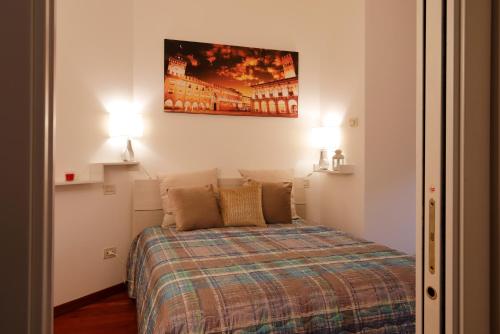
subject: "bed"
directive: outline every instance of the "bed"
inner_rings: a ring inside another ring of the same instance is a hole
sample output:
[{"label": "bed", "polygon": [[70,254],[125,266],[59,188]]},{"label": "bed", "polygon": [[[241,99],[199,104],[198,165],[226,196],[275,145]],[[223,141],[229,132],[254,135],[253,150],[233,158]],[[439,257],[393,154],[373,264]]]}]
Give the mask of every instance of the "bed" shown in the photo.
[{"label": "bed", "polygon": [[375,243],[353,238],[340,231],[320,226],[309,226],[296,219],[294,223],[266,228],[249,227],[241,228],[225,228],[180,232],[173,228],[149,227],[136,237],[131,248],[128,266],[128,285],[130,297],[136,298],[139,333],[415,333],[415,264],[413,258]]},{"label": "bed", "polygon": [[[180,232],[173,227],[164,229],[158,226],[162,216],[158,195],[158,184],[154,179],[134,182],[134,197],[133,240],[129,254],[127,269],[129,297],[136,299],[138,318],[138,330],[140,334],[188,333],[415,333],[415,261],[413,257],[372,242],[355,238],[341,231],[322,226],[311,226],[296,218],[292,224],[274,224],[267,227],[229,227]],[[235,186],[241,181],[225,180],[225,186]]]}]

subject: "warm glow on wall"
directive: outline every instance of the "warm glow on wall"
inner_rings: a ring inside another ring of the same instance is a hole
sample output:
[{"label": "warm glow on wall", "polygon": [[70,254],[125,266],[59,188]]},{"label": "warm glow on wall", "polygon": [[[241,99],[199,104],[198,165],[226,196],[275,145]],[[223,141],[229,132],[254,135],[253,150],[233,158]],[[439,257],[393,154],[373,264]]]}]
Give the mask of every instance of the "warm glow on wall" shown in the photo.
[{"label": "warm glow on wall", "polygon": [[117,137],[138,138],[142,136],[144,128],[143,123],[142,117],[140,114],[128,111],[122,112],[111,112],[109,116],[109,133],[110,137]]},{"label": "warm glow on wall", "polygon": [[327,110],[322,112],[322,126],[327,127],[339,127],[342,125],[346,113],[344,108],[340,106],[330,106]]},{"label": "warm glow on wall", "polygon": [[109,113],[109,119],[108,128],[109,136],[113,138],[126,138],[126,146],[122,153],[121,157],[123,161],[135,161],[135,154],[132,145],[132,138],[140,138],[143,134],[144,128],[142,116],[137,110],[136,106],[127,103],[119,102],[115,102],[106,106]]},{"label": "warm glow on wall", "polygon": [[318,127],[312,129],[311,140],[313,147],[320,149],[334,150],[340,147],[340,127]]}]

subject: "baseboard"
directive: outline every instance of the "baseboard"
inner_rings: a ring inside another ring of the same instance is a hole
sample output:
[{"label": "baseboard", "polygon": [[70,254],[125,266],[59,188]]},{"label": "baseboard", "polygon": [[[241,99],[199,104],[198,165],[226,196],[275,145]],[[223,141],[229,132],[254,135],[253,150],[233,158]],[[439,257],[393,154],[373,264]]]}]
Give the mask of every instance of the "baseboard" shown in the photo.
[{"label": "baseboard", "polygon": [[54,307],[54,317],[57,317],[75,310],[88,305],[99,301],[105,298],[121,292],[126,291],[126,283],[121,283],[110,287],[96,292],[82,297],[72,301],[67,302],[58,306]]}]

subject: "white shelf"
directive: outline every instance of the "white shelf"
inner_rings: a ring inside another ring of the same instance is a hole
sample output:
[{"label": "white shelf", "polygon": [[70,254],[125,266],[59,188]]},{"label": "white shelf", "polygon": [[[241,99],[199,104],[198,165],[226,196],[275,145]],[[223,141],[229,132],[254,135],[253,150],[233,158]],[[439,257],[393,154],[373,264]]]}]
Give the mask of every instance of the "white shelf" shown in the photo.
[{"label": "white shelf", "polygon": [[120,161],[116,162],[111,162],[93,163],[95,164],[99,164],[105,166],[132,166],[137,165],[140,163],[137,161]]},{"label": "white shelf", "polygon": [[317,165],[314,165],[313,170],[314,172],[327,174],[336,175],[350,175],[354,174],[354,165],[343,165],[341,170],[336,170],[326,169],[328,170],[318,168]]},{"label": "white shelf", "polygon": [[55,182],[55,186],[67,186],[76,185],[95,184],[102,183],[102,181],[96,180],[85,179],[81,180],[77,180],[71,181],[59,180]]},{"label": "white shelf", "polygon": [[107,162],[91,163],[89,166],[89,175],[81,179],[77,179],[73,181],[57,180],[55,182],[56,187],[62,186],[81,185],[100,184],[104,183],[104,171],[105,167],[116,166],[134,166],[139,165],[139,161],[118,161],[116,162]]},{"label": "white shelf", "polygon": [[355,173],[353,172],[345,172],[341,171],[327,170],[316,170],[313,172],[329,174],[344,175],[350,175]]}]

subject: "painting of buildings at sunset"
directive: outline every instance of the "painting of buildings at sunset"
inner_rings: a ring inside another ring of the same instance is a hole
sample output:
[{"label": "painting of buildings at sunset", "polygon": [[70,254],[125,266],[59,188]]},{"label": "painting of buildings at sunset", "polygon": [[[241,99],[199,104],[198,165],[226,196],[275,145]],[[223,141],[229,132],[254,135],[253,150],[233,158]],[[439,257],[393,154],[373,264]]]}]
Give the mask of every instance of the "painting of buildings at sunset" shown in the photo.
[{"label": "painting of buildings at sunset", "polygon": [[254,48],[173,40],[165,39],[164,44],[164,111],[199,114],[240,115],[249,116],[298,117],[298,52]]}]

